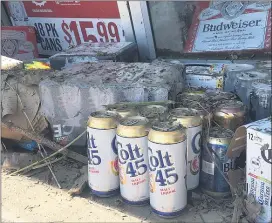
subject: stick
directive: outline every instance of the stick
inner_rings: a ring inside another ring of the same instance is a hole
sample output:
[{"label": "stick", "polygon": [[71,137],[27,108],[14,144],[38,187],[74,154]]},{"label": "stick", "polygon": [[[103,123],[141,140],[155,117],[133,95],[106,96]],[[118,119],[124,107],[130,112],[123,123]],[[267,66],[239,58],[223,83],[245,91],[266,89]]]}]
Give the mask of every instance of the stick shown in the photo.
[{"label": "stick", "polygon": [[[87,164],[87,157],[72,151],[68,150],[69,151],[63,149],[62,151],[62,146],[34,132],[28,131],[30,130],[25,130],[19,127],[13,125],[13,123],[9,123],[1,122],[2,128],[7,128],[11,131],[14,132],[19,133],[22,135],[26,136],[26,137],[35,141],[38,143],[42,144],[47,147],[55,151],[60,151],[57,153],[60,153],[67,156],[68,157],[78,161],[84,164]],[[73,141],[64,147],[66,148],[70,146],[70,145],[75,142]],[[86,132],[85,130],[84,134]],[[83,135],[82,133],[81,137]]]},{"label": "stick", "polygon": [[[12,173],[11,174],[11,175],[18,174],[20,172],[24,171],[24,170],[34,166],[42,162],[49,160],[49,159],[57,154],[61,153],[62,152],[68,147],[76,141],[85,134],[87,130],[85,130],[85,131],[81,133],[81,134],[68,144],[64,146],[64,147],[47,157],[41,160],[31,164],[31,165],[25,167],[19,170]],[[86,158],[86,164],[87,162],[87,156]],[[79,155],[78,153],[77,155]]]},{"label": "stick", "polygon": [[[25,107],[18,92],[6,81],[5,81],[8,86],[15,92],[22,107],[21,109],[29,124],[33,132],[35,131],[31,122],[28,116],[25,111]],[[54,172],[52,168],[52,166],[50,162],[51,161],[45,161],[45,162],[51,173],[55,181],[60,189],[61,189],[61,185],[60,185]],[[42,158],[46,158],[45,157],[42,150],[43,149],[46,155],[47,155],[45,150],[43,146],[42,146],[38,143],[37,143],[39,150],[39,152]]]}]

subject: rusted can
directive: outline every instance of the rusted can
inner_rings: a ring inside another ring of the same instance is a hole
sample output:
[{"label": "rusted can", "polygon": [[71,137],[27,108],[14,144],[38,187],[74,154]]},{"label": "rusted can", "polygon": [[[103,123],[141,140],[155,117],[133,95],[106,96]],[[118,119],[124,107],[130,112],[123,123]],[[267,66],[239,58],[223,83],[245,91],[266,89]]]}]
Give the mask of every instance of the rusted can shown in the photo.
[{"label": "rusted can", "polygon": [[98,196],[102,197],[106,197],[114,195],[119,192],[118,161],[116,143],[116,130],[118,122],[118,117],[116,114],[109,112],[101,111],[99,112],[95,112],[91,114],[88,121],[87,132],[87,143],[88,147],[87,151],[88,157],[88,183],[92,193]]},{"label": "rusted can", "polygon": [[149,106],[144,106],[140,108],[139,109],[139,114],[144,117],[148,119],[149,120],[151,124],[157,121],[165,121],[168,109],[166,106],[158,105],[147,105]]},{"label": "rusted can", "polygon": [[252,86],[253,82],[264,79],[268,76],[271,75],[266,71],[258,72],[260,71],[250,71],[241,73],[237,75],[237,81],[235,84],[235,92],[244,104],[245,104],[248,108],[250,103],[249,100],[250,94],[252,91]]},{"label": "rusted can", "polygon": [[227,174],[229,170],[235,168],[234,160],[229,159],[226,154],[228,149],[228,147],[234,134],[231,130],[225,129],[221,127],[212,127],[210,131],[208,139],[207,147],[204,147],[202,154],[202,167],[200,177],[200,184],[203,191],[207,194],[214,197],[222,197],[229,196],[231,193],[229,185],[225,179],[220,172],[222,172],[227,179]]},{"label": "rusted can", "polygon": [[136,108],[132,108],[127,106],[123,106],[119,107],[113,108],[108,111],[113,112],[117,114],[122,118],[124,118],[138,115],[138,112]]},{"label": "rusted can", "polygon": [[129,117],[121,120],[117,128],[117,134],[116,136],[118,152],[120,185],[120,192],[124,202],[133,205],[141,205],[148,204],[149,200],[149,186],[148,163],[148,150],[147,127],[148,121],[146,118],[139,116],[135,116],[133,117]]},{"label": "rusted can", "polygon": [[214,121],[222,127],[234,131],[239,127],[245,124],[246,118],[246,108],[242,102],[234,100],[227,100],[225,101],[224,101],[220,104],[217,107],[214,111],[213,116]]},{"label": "rusted can", "polygon": [[179,123],[186,128],[187,142],[187,190],[191,190],[196,188],[199,184],[199,171],[200,167],[201,145],[202,123],[202,114],[198,110],[187,108],[177,108],[170,111],[169,113],[172,118],[176,120],[175,122]]},{"label": "rusted can", "polygon": [[252,91],[250,97],[250,109],[249,113],[251,121],[255,121],[269,117],[271,115],[272,109],[271,84],[271,80],[261,80],[259,81],[253,82]]},{"label": "rusted can", "polygon": [[187,203],[186,173],[186,144],[187,146],[185,129],[183,129],[181,125],[173,124],[166,122],[159,122],[154,124],[148,135],[148,149],[150,189],[150,204],[154,213],[166,218],[175,217],[181,214],[182,210],[186,207]]},{"label": "rusted can", "polygon": [[242,72],[253,70],[255,68],[254,65],[248,64],[227,64],[225,65],[224,78],[224,88],[223,86],[224,91],[229,92],[234,92],[234,83],[236,83],[237,79],[237,75]]}]

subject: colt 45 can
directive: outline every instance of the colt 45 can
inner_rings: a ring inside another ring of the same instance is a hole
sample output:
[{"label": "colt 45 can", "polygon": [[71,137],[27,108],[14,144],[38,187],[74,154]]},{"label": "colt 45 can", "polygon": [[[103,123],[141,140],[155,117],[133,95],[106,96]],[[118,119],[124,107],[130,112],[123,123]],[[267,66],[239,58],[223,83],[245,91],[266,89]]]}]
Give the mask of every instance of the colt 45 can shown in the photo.
[{"label": "colt 45 can", "polygon": [[214,121],[222,127],[234,131],[239,127],[244,124],[245,124],[246,116],[246,109],[243,103],[239,101],[233,100],[226,100],[219,104],[215,110],[214,113],[213,118],[214,116]]},{"label": "colt 45 can", "polygon": [[[215,127],[210,129],[210,133],[209,135],[207,147],[204,147],[202,155],[202,167],[200,177],[200,181],[202,189],[204,192],[214,197],[222,197],[230,195],[230,188],[228,184],[224,178],[221,174],[220,171],[224,173],[225,177],[227,177],[227,173],[230,169],[234,169],[234,160],[229,159],[226,154],[228,149],[229,145],[234,133],[230,130],[225,129],[221,127]],[[210,153],[206,150],[209,149]],[[218,170],[217,165],[219,168]]]},{"label": "colt 45 can", "polygon": [[139,116],[136,116],[127,118],[121,120],[117,128],[117,136],[116,136],[118,152],[119,167],[120,187],[120,192],[123,199],[126,203],[133,205],[140,205],[147,204],[149,200],[149,187],[148,164],[148,155],[147,134],[148,134],[146,126],[148,122],[146,118]]},{"label": "colt 45 can", "polygon": [[198,110],[187,108],[177,108],[170,111],[170,115],[180,124],[186,128],[187,142],[187,189],[190,190],[195,189],[199,184],[199,171],[200,165],[201,145],[202,121],[201,114]]},{"label": "colt 45 can", "polygon": [[115,143],[116,138],[117,116],[116,114],[108,112],[101,112],[93,112],[89,118],[87,130],[88,160],[88,184],[91,189],[92,193],[98,196],[105,197],[110,196],[116,194],[119,190],[118,162],[117,149]]},{"label": "colt 45 can", "polygon": [[166,122],[159,122],[154,124],[148,135],[148,151],[150,188],[150,202],[153,212],[163,217],[174,217],[180,215],[182,210],[184,209],[187,204],[186,172],[186,134],[184,129],[182,129],[181,125],[165,123]]}]

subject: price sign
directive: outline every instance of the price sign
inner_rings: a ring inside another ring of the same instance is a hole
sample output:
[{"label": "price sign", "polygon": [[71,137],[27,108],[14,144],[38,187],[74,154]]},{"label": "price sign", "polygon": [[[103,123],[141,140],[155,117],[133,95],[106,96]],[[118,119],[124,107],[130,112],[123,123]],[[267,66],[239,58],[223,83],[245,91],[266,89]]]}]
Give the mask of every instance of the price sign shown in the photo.
[{"label": "price sign", "polygon": [[[112,22],[105,23],[100,21],[94,24],[94,22],[90,21],[72,21],[68,23],[63,20],[62,24],[61,25],[62,30],[65,34],[64,36],[65,42],[66,40],[68,44],[72,44],[74,39],[77,45],[78,45],[82,43],[83,42],[119,42],[120,40],[119,32],[116,23]],[[81,33],[82,35],[79,34]]]},{"label": "price sign", "polygon": [[34,26],[36,30],[39,54],[50,55],[63,51],[72,45],[78,45],[85,42],[116,42],[125,41],[122,30],[120,17],[118,7],[116,2],[101,2],[79,1],[34,1],[30,2],[10,2],[6,3],[12,21],[14,25],[25,25]]}]

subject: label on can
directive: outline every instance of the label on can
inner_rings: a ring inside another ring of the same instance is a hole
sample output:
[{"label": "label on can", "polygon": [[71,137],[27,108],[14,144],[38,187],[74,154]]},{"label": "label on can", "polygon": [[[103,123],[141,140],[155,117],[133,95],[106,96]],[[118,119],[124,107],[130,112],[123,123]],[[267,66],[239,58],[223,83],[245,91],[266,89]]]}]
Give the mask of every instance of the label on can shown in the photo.
[{"label": "label on can", "polygon": [[202,125],[198,125],[200,126],[187,128],[186,132],[187,134],[187,190],[191,190],[195,188],[199,185],[199,179],[200,159],[200,150],[201,152],[200,141],[201,135]]},{"label": "label on can", "polygon": [[116,129],[110,129],[106,130],[87,127],[87,140],[88,148],[87,152],[88,154],[88,183],[94,194],[101,195],[106,195],[112,193],[119,188],[118,164],[117,149],[115,143],[116,139],[115,135],[116,133]]},{"label": "label on can", "polygon": [[[211,157],[206,149],[203,150],[202,157],[202,169],[200,179],[201,184],[202,188],[208,191],[215,193],[219,192],[220,193],[226,193],[230,192],[230,188],[228,184],[220,172],[221,170],[225,175],[227,178],[227,174],[230,169],[235,169],[234,162],[235,164],[234,160],[230,159],[226,156],[227,148],[228,150],[228,145],[224,145],[212,144],[208,143],[208,148],[213,156]],[[216,167],[219,166],[220,170]],[[217,165],[214,164],[216,163]]]},{"label": "label on can", "polygon": [[124,200],[132,204],[140,204],[146,202],[149,198],[149,190],[148,167],[148,156],[147,136],[135,138],[122,137],[118,135],[116,137],[117,141],[118,155],[119,170],[120,182],[120,193]]},{"label": "label on can", "polygon": [[272,197],[271,188],[271,182],[268,180],[256,175],[249,173],[247,177],[248,178],[248,185],[247,183],[248,189],[248,193],[253,195],[257,202],[261,204],[262,205],[262,209],[261,214],[258,215],[256,222],[269,222],[271,219],[271,204],[272,200],[271,195]]},{"label": "label on can", "polygon": [[162,216],[174,216],[179,214],[184,208],[187,204],[187,198],[186,175],[186,148],[187,142],[185,139],[184,141],[176,144],[159,144],[148,141],[148,153],[150,185],[150,204],[154,212]]},{"label": "label on can", "polygon": [[214,175],[214,163],[207,162],[204,160],[202,160],[202,171],[208,174],[213,175]]}]

